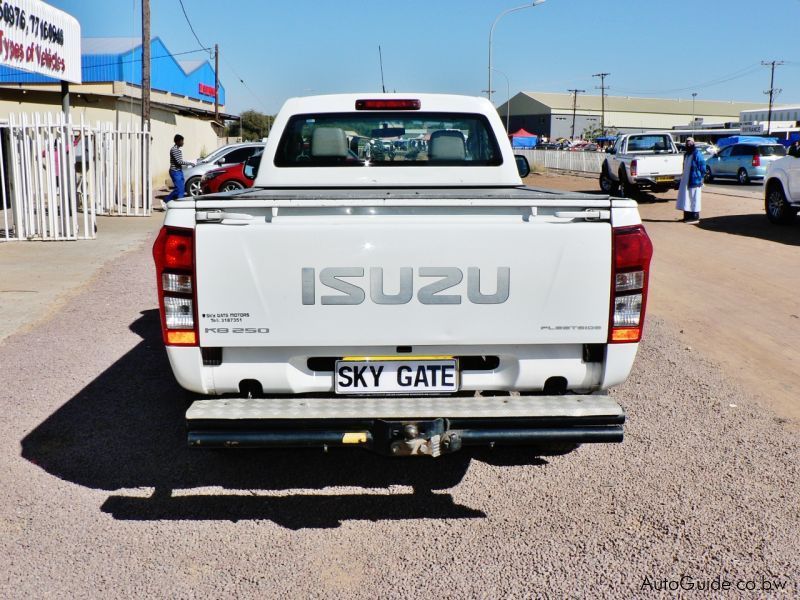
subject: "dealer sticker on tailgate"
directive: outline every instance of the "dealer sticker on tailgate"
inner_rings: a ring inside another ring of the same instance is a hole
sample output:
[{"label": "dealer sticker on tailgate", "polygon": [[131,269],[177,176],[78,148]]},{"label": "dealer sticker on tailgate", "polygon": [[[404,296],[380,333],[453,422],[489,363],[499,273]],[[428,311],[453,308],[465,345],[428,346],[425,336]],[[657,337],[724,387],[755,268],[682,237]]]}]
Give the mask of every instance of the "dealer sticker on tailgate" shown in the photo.
[{"label": "dealer sticker on tailgate", "polygon": [[339,394],[416,394],[450,392],[458,392],[458,370],[457,359],[449,357],[434,357],[386,358],[348,357],[336,362],[335,381],[335,392]]}]

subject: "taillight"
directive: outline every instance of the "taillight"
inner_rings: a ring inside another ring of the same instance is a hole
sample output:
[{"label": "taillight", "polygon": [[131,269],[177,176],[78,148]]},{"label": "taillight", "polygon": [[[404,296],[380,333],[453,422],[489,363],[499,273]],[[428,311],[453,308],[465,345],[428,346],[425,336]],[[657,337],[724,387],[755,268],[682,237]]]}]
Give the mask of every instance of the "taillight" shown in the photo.
[{"label": "taillight", "polygon": [[752,166],[755,167],[759,167],[760,165],[760,155],[756,154],[754,154],[752,160]]},{"label": "taillight", "polygon": [[161,230],[153,246],[153,253],[156,269],[163,339],[166,345],[190,346],[198,345],[199,339],[197,326],[195,277],[194,264],[194,238],[192,229],[169,227],[164,226]]},{"label": "taillight", "polygon": [[355,110],[419,110],[421,107],[421,101],[417,99],[361,99],[355,101]]},{"label": "taillight", "polygon": [[637,160],[635,160],[635,159],[631,161],[630,168],[631,176],[635,177],[637,174],[638,165]]},{"label": "taillight", "polygon": [[634,343],[640,341],[643,329],[647,296],[650,263],[653,252],[652,243],[642,225],[614,228],[612,244],[613,250],[612,275],[612,301],[608,343]]}]

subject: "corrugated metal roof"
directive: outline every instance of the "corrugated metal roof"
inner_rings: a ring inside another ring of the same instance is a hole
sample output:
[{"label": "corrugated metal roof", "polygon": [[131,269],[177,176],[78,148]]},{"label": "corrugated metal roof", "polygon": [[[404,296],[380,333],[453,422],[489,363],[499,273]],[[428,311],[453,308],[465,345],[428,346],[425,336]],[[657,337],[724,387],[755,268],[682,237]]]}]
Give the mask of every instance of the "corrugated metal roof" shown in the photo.
[{"label": "corrugated metal roof", "polygon": [[[710,116],[725,116],[738,115],[742,110],[761,108],[764,103],[702,100],[695,100],[693,109],[693,103],[691,99],[671,99],[618,96],[606,95],[605,100],[605,112],[616,112],[652,113],[663,114],[700,114]],[[519,96],[525,96],[547,106],[554,111],[567,111],[571,113],[573,106],[573,94],[563,93],[531,92],[520,92]],[[577,97],[577,110],[601,111],[601,95],[586,95],[582,94]],[[512,98],[512,112],[518,112],[517,108],[518,104]]]},{"label": "corrugated metal roof", "polygon": [[127,53],[137,48],[141,45],[141,38],[132,37],[128,38],[122,37],[97,37],[95,38],[82,38],[81,43],[81,52],[83,56],[92,55],[101,55],[122,54]]},{"label": "corrugated metal roof", "polygon": [[180,63],[179,64],[187,74],[206,64],[207,60],[180,60],[176,62]]}]

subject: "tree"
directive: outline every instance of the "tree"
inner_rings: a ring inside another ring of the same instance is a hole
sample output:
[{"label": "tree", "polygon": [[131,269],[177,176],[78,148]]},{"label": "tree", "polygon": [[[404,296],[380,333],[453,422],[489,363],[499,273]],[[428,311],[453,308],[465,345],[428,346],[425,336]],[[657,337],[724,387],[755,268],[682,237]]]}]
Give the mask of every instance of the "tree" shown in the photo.
[{"label": "tree", "polygon": [[[603,132],[599,124],[592,124],[583,129],[582,135],[582,139],[589,140],[593,140],[599,137],[603,136]],[[610,128],[606,127],[606,136],[614,136],[617,134],[617,130],[614,128]]]},{"label": "tree", "polygon": [[252,109],[241,113],[239,120],[229,122],[226,134],[231,137],[237,137],[241,136],[244,141],[248,141],[259,140],[268,136],[269,132],[274,121],[274,115],[268,115]]}]

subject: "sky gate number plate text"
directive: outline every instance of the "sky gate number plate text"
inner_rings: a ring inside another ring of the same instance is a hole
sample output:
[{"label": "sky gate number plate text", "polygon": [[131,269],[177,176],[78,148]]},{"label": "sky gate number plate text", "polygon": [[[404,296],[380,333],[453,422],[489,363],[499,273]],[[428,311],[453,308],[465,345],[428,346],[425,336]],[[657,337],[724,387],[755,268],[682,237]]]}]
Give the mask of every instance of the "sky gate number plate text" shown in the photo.
[{"label": "sky gate number plate text", "polygon": [[451,392],[458,392],[458,371],[457,360],[452,358],[387,360],[382,358],[373,360],[344,359],[336,362],[335,383],[335,391],[339,394],[417,394]]}]

